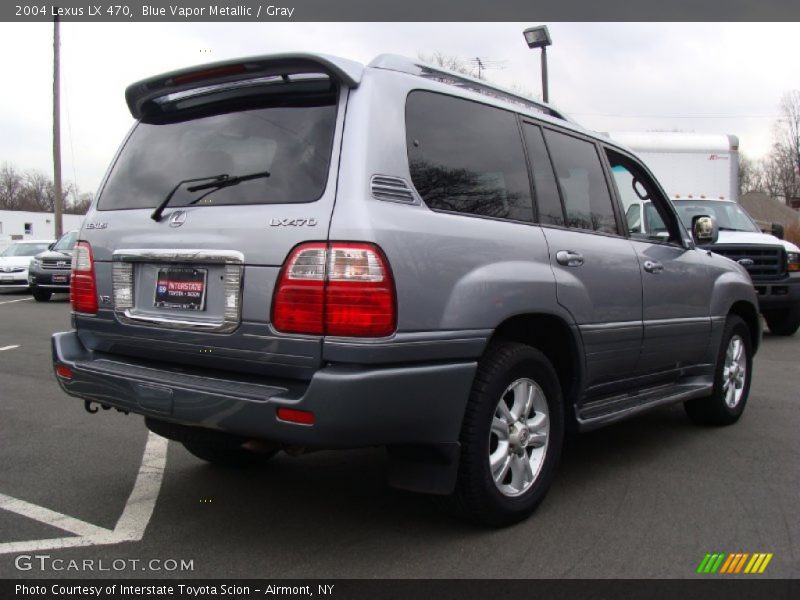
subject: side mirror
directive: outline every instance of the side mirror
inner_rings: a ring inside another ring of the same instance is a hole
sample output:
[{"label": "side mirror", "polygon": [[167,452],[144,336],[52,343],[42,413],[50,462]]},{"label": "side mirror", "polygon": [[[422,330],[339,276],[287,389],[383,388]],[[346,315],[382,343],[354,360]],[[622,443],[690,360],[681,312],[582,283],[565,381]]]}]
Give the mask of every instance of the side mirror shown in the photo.
[{"label": "side mirror", "polygon": [[783,225],[776,223],[772,223],[771,230],[772,228],[772,234],[779,239],[783,240],[785,234]]},{"label": "side mirror", "polygon": [[702,215],[692,217],[692,233],[694,240],[697,245],[708,245],[716,243],[718,239],[718,225],[713,217]]}]

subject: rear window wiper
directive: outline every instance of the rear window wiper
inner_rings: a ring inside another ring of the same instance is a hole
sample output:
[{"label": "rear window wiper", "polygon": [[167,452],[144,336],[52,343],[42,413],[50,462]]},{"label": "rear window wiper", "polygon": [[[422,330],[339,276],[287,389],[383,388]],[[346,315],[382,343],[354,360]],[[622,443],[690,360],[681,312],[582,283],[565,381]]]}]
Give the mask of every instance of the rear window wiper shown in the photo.
[{"label": "rear window wiper", "polygon": [[187,191],[192,192],[204,190],[210,190],[188,203],[191,205],[196,204],[210,194],[220,189],[236,185],[242,182],[262,178],[270,177],[270,172],[265,171],[242,175],[232,177],[226,175],[204,184],[188,187]]},{"label": "rear window wiper", "polygon": [[[159,221],[163,212],[178,189],[183,185],[189,183],[201,181],[213,180],[217,182],[229,179],[229,174],[221,174],[219,175],[181,180],[174,186],[168,194],[155,209],[151,215],[152,219],[157,222]],[[192,191],[191,187],[188,191]]]}]

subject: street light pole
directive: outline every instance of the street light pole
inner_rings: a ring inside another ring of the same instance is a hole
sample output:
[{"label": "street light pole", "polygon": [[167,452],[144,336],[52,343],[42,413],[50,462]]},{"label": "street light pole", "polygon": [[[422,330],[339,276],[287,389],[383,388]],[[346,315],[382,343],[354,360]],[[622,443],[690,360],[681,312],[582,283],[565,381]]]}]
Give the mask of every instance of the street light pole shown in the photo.
[{"label": "street light pole", "polygon": [[543,100],[545,103],[549,102],[548,75],[547,64],[547,58],[546,47],[541,47],[541,73],[543,96]]},{"label": "street light pole", "polygon": [[54,229],[55,239],[59,239],[63,232],[62,218],[63,206],[61,163],[60,124],[60,46],[59,19],[57,14],[54,18],[53,67],[53,153],[54,175]]},{"label": "street light pole", "polygon": [[549,102],[548,76],[547,65],[546,47],[552,44],[547,26],[541,25],[542,26],[531,27],[524,30],[523,35],[529,48],[533,49],[537,48],[541,48],[541,67],[542,89],[543,102]]}]

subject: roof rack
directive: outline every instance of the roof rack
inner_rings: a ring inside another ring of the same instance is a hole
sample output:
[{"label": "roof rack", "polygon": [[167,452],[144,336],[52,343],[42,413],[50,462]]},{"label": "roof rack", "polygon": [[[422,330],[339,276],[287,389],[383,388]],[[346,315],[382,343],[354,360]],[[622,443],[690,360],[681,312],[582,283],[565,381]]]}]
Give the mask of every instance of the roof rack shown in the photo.
[{"label": "roof rack", "polygon": [[377,57],[370,63],[368,67],[399,71],[425,78],[514,104],[538,113],[569,122],[574,122],[565,115],[548,104],[536,101],[514,92],[472,77],[457,73],[444,68],[428,64],[421,61],[414,61],[405,57],[395,55],[385,54]]}]

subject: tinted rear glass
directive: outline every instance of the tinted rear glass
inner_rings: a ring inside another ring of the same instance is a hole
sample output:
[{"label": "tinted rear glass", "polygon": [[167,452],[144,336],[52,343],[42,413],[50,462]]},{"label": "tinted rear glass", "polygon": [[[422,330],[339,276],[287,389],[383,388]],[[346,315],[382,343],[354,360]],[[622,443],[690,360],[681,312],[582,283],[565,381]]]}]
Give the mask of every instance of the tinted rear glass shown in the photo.
[{"label": "tinted rear glass", "polygon": [[[270,204],[311,202],[318,199],[325,189],[336,119],[336,104],[326,102],[313,104],[306,102],[302,104],[254,108],[208,115],[183,121],[160,123],[139,123],[124,146],[97,203],[100,210],[152,208],[159,204],[180,181],[226,174],[232,177],[267,171],[271,176],[254,179],[215,191],[201,200],[199,205]],[[185,184],[174,194],[169,206],[185,206],[209,190],[189,192]]]},{"label": "tinted rear glass", "polygon": [[428,206],[433,209],[523,221],[533,221],[533,211],[529,178],[516,117],[514,113],[467,100],[429,92],[415,91],[408,95],[406,110],[407,146],[411,175],[414,185]]}]

